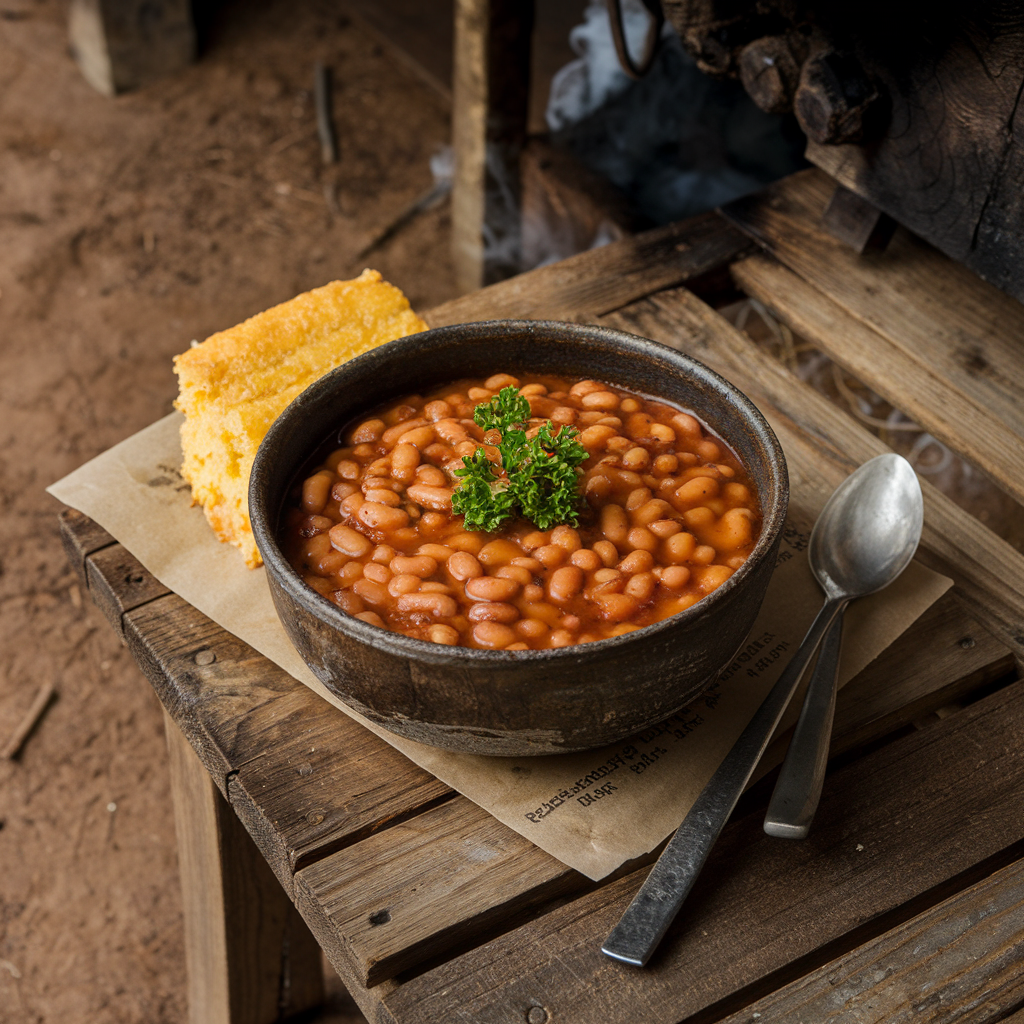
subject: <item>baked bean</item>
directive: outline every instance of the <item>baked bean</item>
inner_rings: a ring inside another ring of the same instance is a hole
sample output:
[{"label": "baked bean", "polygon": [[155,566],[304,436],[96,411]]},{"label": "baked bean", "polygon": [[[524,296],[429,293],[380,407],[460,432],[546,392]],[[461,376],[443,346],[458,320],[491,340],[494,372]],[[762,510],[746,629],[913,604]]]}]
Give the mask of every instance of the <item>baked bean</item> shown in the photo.
[{"label": "baked bean", "polygon": [[585,409],[592,410],[590,409],[606,411],[614,410],[619,407],[619,398],[614,393],[602,390],[587,393],[581,397],[581,404]]},{"label": "baked bean", "polygon": [[623,466],[628,469],[635,471],[641,471],[647,468],[650,464],[650,455],[645,448],[637,447],[631,447],[623,454],[622,458]]},{"label": "baked bean", "polygon": [[603,564],[601,558],[594,550],[581,548],[570,555],[570,562],[574,565],[586,571],[592,571],[597,569]]},{"label": "baked bean", "polygon": [[634,527],[628,531],[626,539],[626,546],[632,549],[640,549],[651,552],[657,549],[659,542],[657,537],[644,527]]},{"label": "baked bean", "polygon": [[447,512],[451,512],[452,490],[447,488],[431,486],[420,484],[412,484],[407,489],[406,493],[410,500],[421,506],[435,510]]},{"label": "baked bean", "polygon": [[379,607],[385,607],[388,603],[389,593],[385,587],[378,583],[364,578],[356,581],[352,586],[353,591],[368,604]]},{"label": "baked bean", "polygon": [[477,557],[481,564],[488,567],[509,564],[515,558],[520,556],[522,552],[518,546],[510,541],[502,539],[487,542],[478,552]]},{"label": "baked bean", "polygon": [[361,423],[350,435],[350,441],[355,444],[372,443],[378,440],[381,436],[385,428],[385,424],[383,420],[379,419],[370,419]]},{"label": "baked bean", "polygon": [[334,482],[334,474],[324,471],[315,474],[304,481],[302,493],[302,507],[307,513],[318,514],[322,512],[327,502],[331,487]]},{"label": "baked bean", "polygon": [[607,540],[598,540],[592,545],[592,549],[601,559],[604,565],[608,567],[615,565],[619,559],[618,551],[615,545],[611,542]]},{"label": "baked bean", "polygon": [[624,594],[631,596],[641,603],[648,601],[653,596],[658,581],[652,572],[644,572],[631,577],[624,587]]},{"label": "baked bean", "polygon": [[444,594],[415,592],[400,595],[397,600],[398,610],[404,612],[421,612],[437,618],[447,618],[455,615],[457,611],[457,606],[454,598]]},{"label": "baked bean", "polygon": [[475,555],[480,551],[483,546],[483,540],[478,533],[464,532],[460,531],[445,538],[447,546],[457,550],[465,551]]},{"label": "baked bean", "polygon": [[508,603],[480,602],[472,606],[468,613],[468,620],[475,622],[488,621],[512,624],[520,618],[519,610],[513,605]]},{"label": "baked bean", "polygon": [[364,536],[351,528],[343,524],[336,524],[329,532],[330,544],[336,549],[352,557],[360,557],[368,553],[373,547],[372,543]]},{"label": "baked bean", "polygon": [[[498,372],[485,380],[466,381],[397,403],[360,421],[344,435],[348,447],[336,447],[306,476],[284,523],[285,552],[310,586],[347,613],[426,641],[513,651],[565,646],[617,636],[688,608],[744,564],[756,538],[760,518],[747,475],[732,453],[690,414],[597,381],[574,381],[551,377],[520,379]],[[591,455],[581,468],[580,490],[586,501],[578,526],[563,524],[544,531],[514,520],[496,536],[466,529],[450,507],[463,459],[481,448],[500,474],[499,431],[485,431],[472,420],[475,405],[505,387],[515,387],[532,407],[527,436],[535,436],[548,418],[558,427],[574,425]]]},{"label": "baked bean", "polygon": [[426,417],[432,424],[440,420],[450,418],[453,411],[450,405],[443,400],[435,400],[424,405],[424,413]]},{"label": "baked bean", "polygon": [[691,573],[688,567],[681,565],[672,565],[664,568],[661,575],[661,583],[668,587],[678,590],[685,586],[689,581]]},{"label": "baked bean", "polygon": [[467,596],[475,600],[502,602],[509,601],[519,593],[521,585],[518,581],[496,577],[481,576],[467,580],[465,587]]},{"label": "baked bean", "polygon": [[687,532],[681,532],[673,535],[663,542],[662,548],[664,560],[671,564],[680,564],[689,560],[695,550],[696,544],[694,536]]},{"label": "baked bean", "polygon": [[598,606],[600,617],[608,621],[621,622],[635,615],[639,608],[638,600],[630,594],[603,594],[598,596],[595,602]]},{"label": "baked bean", "polygon": [[517,641],[517,634],[508,626],[497,622],[486,621],[476,623],[472,630],[472,637],[480,646],[488,648],[504,648]]},{"label": "baked bean", "polygon": [[422,582],[419,577],[409,574],[400,574],[392,577],[388,584],[388,591],[393,597],[397,597],[403,594],[415,592],[420,589]]},{"label": "baked bean", "polygon": [[437,571],[438,565],[435,559],[426,555],[406,556],[399,555],[392,560],[389,567],[397,575],[413,575],[423,579],[431,576]]},{"label": "baked bean", "polygon": [[378,529],[385,532],[396,530],[408,524],[409,516],[404,510],[375,502],[364,501],[356,514],[359,520],[371,529]]},{"label": "baked bean", "polygon": [[383,620],[377,613],[370,611],[366,611],[355,614],[355,617],[372,625],[382,628],[386,628]]},{"label": "baked bean", "polygon": [[606,539],[616,545],[625,544],[629,528],[629,522],[625,511],[621,506],[614,504],[607,504],[601,509],[600,518],[600,530]]},{"label": "baked bean", "polygon": [[551,534],[551,542],[556,545],[571,553],[578,550],[582,547],[582,543],[579,534],[576,529],[565,525],[561,525],[554,528]]},{"label": "baked bean", "polygon": [[556,568],[562,564],[568,556],[566,549],[556,544],[549,544],[537,549],[534,553],[535,557],[547,568]]},{"label": "baked bean", "polygon": [[533,573],[524,567],[512,564],[499,567],[494,572],[494,577],[514,580],[522,586],[531,585],[533,578]]},{"label": "baked bean", "polygon": [[577,595],[582,589],[584,581],[584,575],[583,570],[576,566],[570,565],[556,569],[551,575],[548,584],[548,595],[551,600],[560,603],[565,603]]},{"label": "baked bean", "polygon": [[451,626],[444,624],[438,623],[430,626],[427,631],[427,635],[430,641],[435,643],[447,645],[458,645],[460,637],[458,631]]},{"label": "baked bean", "polygon": [[416,427],[427,424],[425,418],[416,418],[404,421],[395,426],[389,427],[382,435],[381,440],[386,448],[390,448],[394,446],[404,434]]},{"label": "baked bean", "polygon": [[650,550],[637,548],[619,562],[618,569],[623,572],[630,574],[644,573],[650,571],[654,564],[654,558]]},{"label": "baked bean", "polygon": [[484,572],[478,560],[471,553],[464,551],[457,551],[450,556],[447,562],[447,567],[452,576],[461,581],[482,576]]},{"label": "baked bean", "polygon": [[392,571],[386,566],[373,562],[364,565],[363,572],[364,577],[378,583],[386,585],[392,577]]},{"label": "baked bean", "polygon": [[396,507],[401,504],[401,497],[395,492],[391,490],[371,488],[366,491],[364,496],[368,502],[383,504],[393,507]]},{"label": "baked bean", "polygon": [[534,618],[524,618],[515,624],[516,631],[521,635],[530,639],[537,639],[547,633],[550,628],[543,622]]}]

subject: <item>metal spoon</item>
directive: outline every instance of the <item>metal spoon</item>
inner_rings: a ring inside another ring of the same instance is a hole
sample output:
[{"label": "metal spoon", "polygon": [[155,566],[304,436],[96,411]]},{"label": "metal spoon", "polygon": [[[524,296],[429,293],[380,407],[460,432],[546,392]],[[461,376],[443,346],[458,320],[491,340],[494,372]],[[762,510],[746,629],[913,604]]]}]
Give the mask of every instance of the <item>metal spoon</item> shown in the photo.
[{"label": "metal spoon", "polygon": [[923,521],[923,499],[918,479],[906,459],[890,453],[868,461],[833,493],[812,533],[809,554],[811,568],[830,601],[841,601],[835,623],[826,637],[805,698],[804,704],[764,821],[764,831],[773,836],[796,839],[806,837],[818,805],[825,771],[833,721],[841,640],[842,614],[849,600],[884,588],[902,572],[918,547]]},{"label": "metal spoon", "polygon": [[[903,570],[916,548],[922,521],[920,490],[910,466],[900,456],[882,455],[863,465],[837,489],[825,506],[812,532],[810,550],[819,552],[817,563],[828,570],[818,577],[828,597],[795,654],[727,756],[711,778],[633,900],[602,946],[602,951],[613,958],[641,967],[648,962],[690,891],[712,847],[748,783],[804,673],[829,627],[850,599],[880,590]],[[916,498],[907,481],[906,471],[917,489]]]}]

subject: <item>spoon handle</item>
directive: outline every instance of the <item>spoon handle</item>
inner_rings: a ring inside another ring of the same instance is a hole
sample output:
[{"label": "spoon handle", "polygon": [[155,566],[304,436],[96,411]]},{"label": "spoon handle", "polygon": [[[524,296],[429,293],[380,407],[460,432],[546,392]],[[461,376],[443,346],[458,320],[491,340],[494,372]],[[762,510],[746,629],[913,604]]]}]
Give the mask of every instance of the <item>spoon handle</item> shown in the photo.
[{"label": "spoon handle", "polygon": [[782,838],[801,839],[807,836],[819,802],[828,756],[836,698],[837,680],[841,649],[844,603],[824,639],[819,657],[809,683],[803,706],[764,820],[764,831],[769,835]]},{"label": "spoon handle", "polygon": [[845,603],[843,599],[831,598],[823,605],[794,656],[704,789],[654,866],[636,896],[601,947],[607,956],[642,967],[648,962],[689,893],[713,846],[753,773],[806,668],[830,625]]}]

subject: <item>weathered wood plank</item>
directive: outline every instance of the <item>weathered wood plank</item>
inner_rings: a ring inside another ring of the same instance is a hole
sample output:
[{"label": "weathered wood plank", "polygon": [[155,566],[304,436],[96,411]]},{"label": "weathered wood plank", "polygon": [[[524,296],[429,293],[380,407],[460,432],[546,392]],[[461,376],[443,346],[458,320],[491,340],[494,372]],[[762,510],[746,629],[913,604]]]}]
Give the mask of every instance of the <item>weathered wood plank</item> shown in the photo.
[{"label": "weathered wood plank", "polygon": [[455,156],[455,171],[452,194],[452,251],[457,283],[466,292],[514,275],[521,269],[520,157],[526,136],[529,101],[531,42],[534,14],[534,0],[455,0],[455,32],[452,133]]},{"label": "weathered wood plank", "polygon": [[780,1024],[797,1020],[820,1023],[864,1024],[883,1021],[892,1024],[923,1021],[981,1024],[1005,1019],[1003,1015],[1024,1003],[1024,861],[1016,861],[978,884],[724,1020],[721,1024]]},{"label": "weathered wood plank", "polygon": [[446,798],[452,791],[238,639],[221,628],[174,594],[125,614],[125,634],[129,647],[155,688],[161,702],[190,741],[223,795],[228,797],[285,888],[291,893],[296,868]]},{"label": "weathered wood plank", "polygon": [[[958,409],[967,411],[968,419],[961,428],[967,436],[979,429],[974,443],[995,481],[1020,500],[1024,497],[1024,475],[1020,471],[1024,438],[1024,404],[1020,400],[1024,368],[1024,307],[904,230],[898,232],[884,253],[855,254],[820,228],[820,218],[831,191],[831,181],[818,170],[801,172],[726,206],[722,213],[764,245],[777,259],[824,294],[865,327],[882,335],[903,358],[894,370],[917,364],[910,387],[922,386],[921,403],[940,409],[936,381],[946,380],[949,389],[959,393]],[[879,379],[888,367],[883,360],[873,376]],[[863,334],[849,342],[864,344]],[[990,450],[981,452],[982,441]]]},{"label": "weathered wood plank", "polygon": [[[522,914],[563,894],[584,892],[594,884],[541,851],[464,798],[458,799],[322,860],[297,874],[296,891],[300,905],[316,904],[328,920],[357,977],[367,986],[457,949],[511,929]],[[939,601],[894,644],[843,689],[838,700],[832,752],[838,754],[881,737],[1013,670],[1013,659],[1005,647],[977,626],[968,637],[958,605],[948,596]],[[765,754],[762,774],[782,762],[788,737],[782,738]]]},{"label": "weathered wood plank", "polygon": [[718,214],[712,212],[640,234],[523,274],[438,306],[424,314],[431,327],[506,317],[587,321],[658,290],[678,285],[713,270],[752,248],[748,238],[724,221]]},{"label": "weathered wood plank", "polygon": [[165,712],[165,720],[183,901],[188,987],[188,1007],[190,1024],[268,1024],[319,1005],[324,998],[319,946],[272,872],[176,724]]},{"label": "weathered wood plank", "polygon": [[[687,351],[733,381],[758,405],[779,437],[786,454],[792,480],[801,480],[800,498],[808,504],[803,510],[813,521],[836,485],[861,463],[890,449],[822,395],[800,380],[684,287],[633,304],[630,308],[604,318],[604,322]],[[921,557],[953,578],[964,610],[978,618],[1020,657],[1024,657],[1024,557],[926,481],[921,481],[926,505]]]},{"label": "weathered wood plank", "polygon": [[[382,1000],[392,1022],[443,1019],[520,1023],[535,1005],[559,1023],[676,1022],[705,1009],[712,1018],[775,989],[787,970],[803,973],[833,959],[845,943],[861,943],[989,873],[1005,852],[1024,840],[1024,816],[1019,812],[1024,788],[1024,684],[1018,683],[927,729],[902,738],[835,773],[825,791],[812,836],[802,843],[776,841],[763,833],[760,812],[728,826],[691,897],[652,965],[641,972],[603,956],[598,946],[635,893],[646,872],[636,872],[402,984]],[[950,813],[950,793],[956,792],[955,813]]]},{"label": "weathered wood plank", "polygon": [[119,544],[115,544],[95,552],[86,558],[86,576],[92,597],[118,635],[123,635],[122,617],[127,612],[170,593],[168,589],[156,580],[129,551]]},{"label": "weathered wood plank", "polygon": [[[953,450],[981,468],[1018,500],[1024,500],[1024,439],[991,408],[960,387],[960,380],[948,377],[925,358],[915,357],[851,314],[805,280],[771,258],[759,255],[742,260],[732,266],[733,276],[743,290],[766,305],[787,325],[827,353],[831,358]],[[1021,347],[1021,369],[1024,374],[1024,351]],[[1024,375],[1018,385],[1024,395]]]},{"label": "weathered wood plank", "polygon": [[82,583],[88,588],[88,583],[85,563],[88,556],[101,549],[117,543],[114,537],[87,516],[75,509],[65,508],[59,515],[61,541],[70,564]]}]

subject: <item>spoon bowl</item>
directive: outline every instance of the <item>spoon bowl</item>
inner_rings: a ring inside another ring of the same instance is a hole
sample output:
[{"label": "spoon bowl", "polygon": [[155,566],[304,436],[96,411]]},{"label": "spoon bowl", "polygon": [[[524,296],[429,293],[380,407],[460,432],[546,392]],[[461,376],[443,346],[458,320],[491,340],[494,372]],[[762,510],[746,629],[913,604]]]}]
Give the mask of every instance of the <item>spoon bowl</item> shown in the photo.
[{"label": "spoon bowl", "polygon": [[923,523],[923,498],[916,475],[907,460],[888,452],[865,463],[839,486],[829,499],[813,529],[809,547],[810,567],[829,598],[844,595],[849,599],[874,593],[890,584],[908,565],[917,547]]}]

